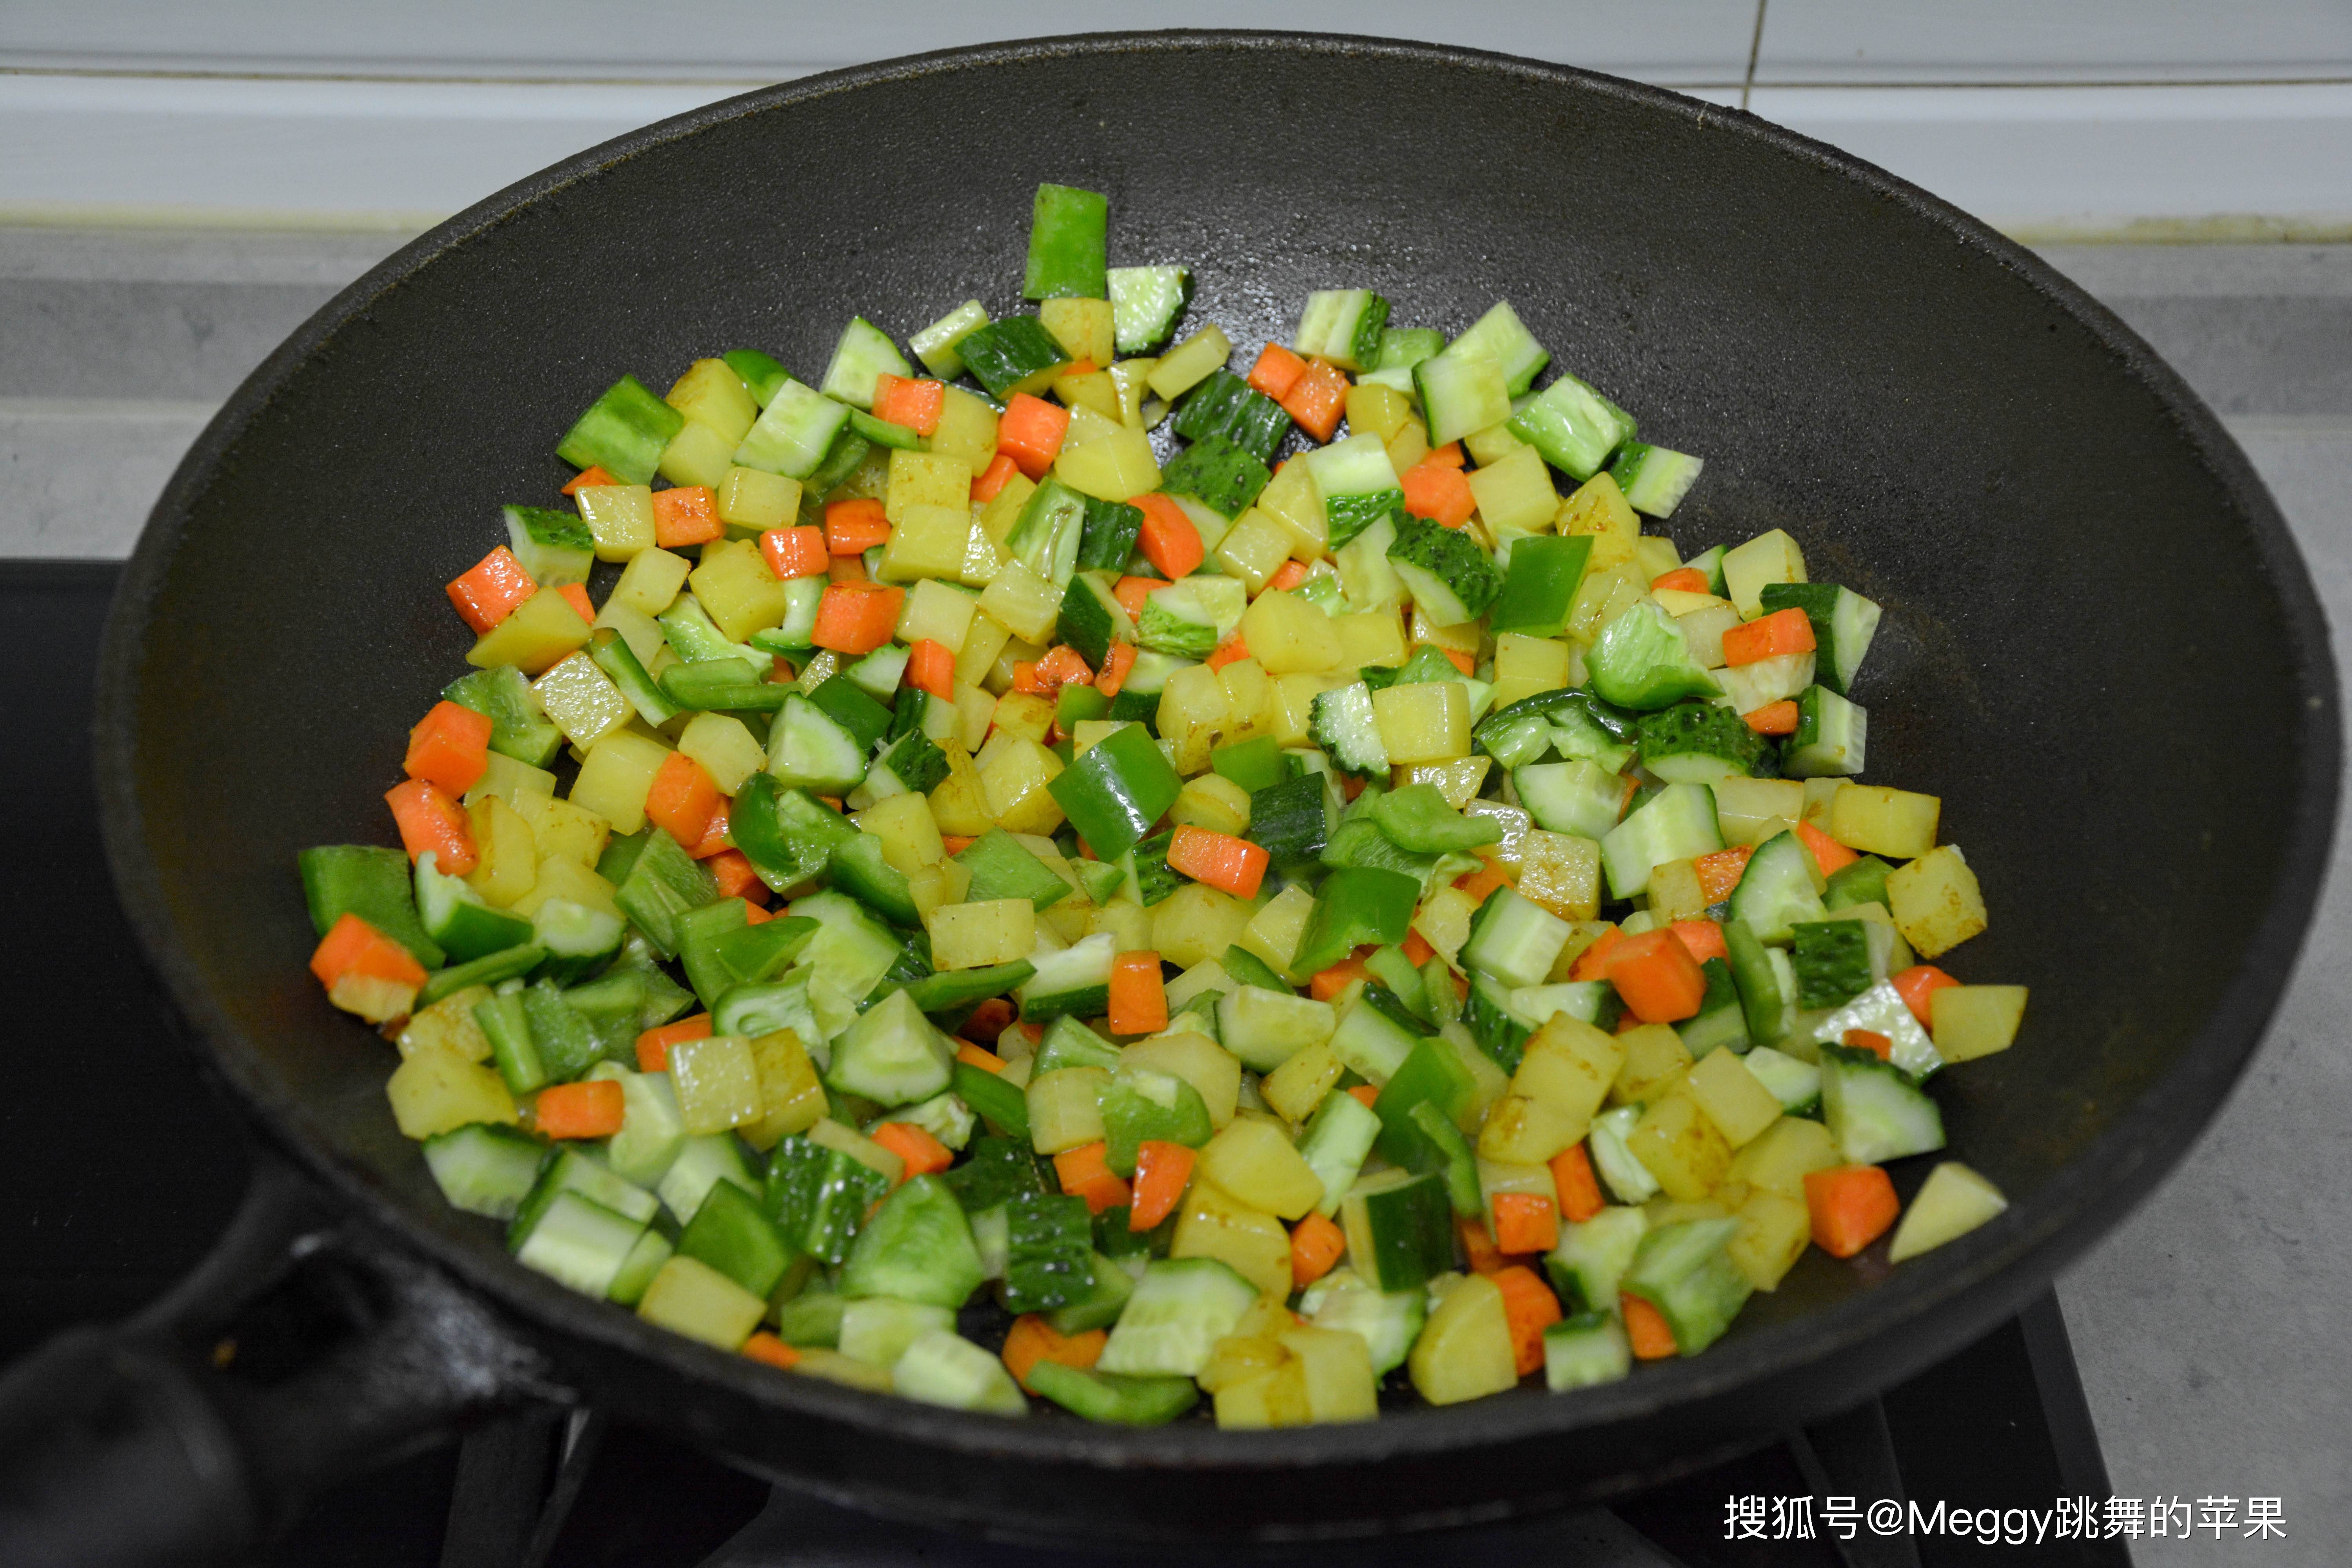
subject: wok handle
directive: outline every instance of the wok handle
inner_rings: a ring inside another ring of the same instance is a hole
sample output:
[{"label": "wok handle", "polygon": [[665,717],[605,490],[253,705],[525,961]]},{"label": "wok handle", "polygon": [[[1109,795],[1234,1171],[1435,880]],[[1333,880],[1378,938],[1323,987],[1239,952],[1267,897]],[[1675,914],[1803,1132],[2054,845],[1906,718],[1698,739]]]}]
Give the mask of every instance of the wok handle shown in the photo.
[{"label": "wok handle", "polygon": [[436,1442],[467,1417],[530,1398],[569,1402],[538,1353],[454,1281],[373,1230],[334,1210],[278,1155],[260,1152],[245,1205],[215,1250],[171,1292],[131,1321],[113,1328],[68,1330],[0,1377],[0,1563],[18,1568],[119,1568],[236,1563],[289,1521],[318,1489]]}]

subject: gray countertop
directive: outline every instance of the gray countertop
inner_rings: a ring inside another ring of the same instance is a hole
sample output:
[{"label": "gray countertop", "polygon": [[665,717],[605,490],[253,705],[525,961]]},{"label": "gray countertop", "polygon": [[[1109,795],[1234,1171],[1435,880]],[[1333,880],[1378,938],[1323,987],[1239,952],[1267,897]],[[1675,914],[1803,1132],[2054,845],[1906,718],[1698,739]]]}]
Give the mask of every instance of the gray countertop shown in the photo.
[{"label": "gray countertop", "polygon": [[[2341,1349],[2352,1276],[2352,1059],[2339,1029],[2352,994],[2352,889],[2341,845],[2297,976],[2248,1076],[2182,1166],[2137,1213],[2060,1281],[2060,1293],[2117,1494],[2148,1500],[2231,1499],[2242,1521],[2249,1498],[2280,1498],[2287,1539],[2243,1542],[2237,1532],[2135,1543],[2143,1563],[2339,1563],[2352,1551],[2352,1360]],[[0,228],[0,556],[110,557],[126,553],[155,493],[209,413],[252,365],[337,288],[398,245],[395,237]],[[2150,340],[2222,416],[2279,500],[2311,564],[2343,656],[2352,609],[2352,246],[2065,247],[2043,252]]]}]

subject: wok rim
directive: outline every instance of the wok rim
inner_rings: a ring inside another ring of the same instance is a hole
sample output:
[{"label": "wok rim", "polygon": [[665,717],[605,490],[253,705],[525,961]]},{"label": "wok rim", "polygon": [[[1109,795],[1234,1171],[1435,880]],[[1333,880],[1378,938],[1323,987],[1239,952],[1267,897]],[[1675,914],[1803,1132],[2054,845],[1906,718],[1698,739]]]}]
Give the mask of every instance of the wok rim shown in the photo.
[{"label": "wok rim", "polygon": [[[1116,1469],[1321,1467],[1411,1458],[1648,1420],[1757,1384],[1800,1383],[1807,1366],[1868,1354],[1897,1379],[1964,1339],[1901,1343],[1906,1328],[1932,1317],[1979,1334],[2009,1314],[2148,1194],[2209,1125],[2260,1043],[2294,968],[2327,868],[2340,784],[2341,721],[2335,662],[2315,585],[2281,513],[2242,451],[2185,381],[2115,315],[2031,251],[1947,203],[1864,161],[1741,111],[1579,68],[1448,46],[1342,35],[1262,30],[1166,30],[1072,35],[959,47],[828,71],[719,100],[599,144],[509,185],[418,237],[341,291],[265,359],[224,404],[173,473],[124,568],[101,647],[94,744],[106,858],[141,947],[205,1058],[269,1139],[343,1201],[528,1326],[649,1361],[696,1383],[717,1384],[778,1415],[810,1417],[982,1458]],[[163,915],[163,881],[147,849],[136,781],[135,710],[149,620],[212,472],[332,337],[415,273],[530,206],[622,162],[724,123],[877,84],[994,66],[1112,54],[1209,49],[1337,59],[1368,57],[1481,72],[1619,101],[1736,136],[1859,185],[2020,278],[2092,335],[2158,402],[2246,521],[2260,567],[2275,595],[2303,699],[2299,774],[2269,907],[2252,934],[2248,957],[2174,1064],[2106,1133],[1992,1223],[1832,1306],[1569,1398],[1520,1396],[1388,1414],[1377,1422],[1257,1434],[1191,1424],[1143,1431],[1069,1421],[1005,1421],[852,1390],[814,1378],[785,1378],[564,1289],[493,1248],[426,1227],[315,1119],[228,1020]]]}]

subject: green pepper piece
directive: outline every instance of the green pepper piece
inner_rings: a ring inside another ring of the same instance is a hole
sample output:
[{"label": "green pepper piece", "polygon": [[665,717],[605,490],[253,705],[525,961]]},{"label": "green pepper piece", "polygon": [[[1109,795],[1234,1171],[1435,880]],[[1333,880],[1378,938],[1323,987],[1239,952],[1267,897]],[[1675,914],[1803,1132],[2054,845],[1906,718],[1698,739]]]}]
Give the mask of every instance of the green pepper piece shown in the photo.
[{"label": "green pepper piece", "polygon": [[1100,1106],[1105,1130],[1107,1167],[1124,1178],[1134,1175],[1139,1146],[1143,1142],[1162,1142],[1197,1149],[1207,1143],[1214,1130],[1204,1103],[1194,1086],[1171,1074],[1131,1068],[1116,1072],[1102,1092]]},{"label": "green pepper piece", "polygon": [[440,967],[446,956],[426,933],[415,908],[409,860],[403,851],[383,847],[343,845],[316,847],[299,852],[298,865],[315,931],[322,938],[345,912],[355,914],[404,947],[428,970]]},{"label": "green pepper piece", "polygon": [[1292,963],[1294,973],[1313,973],[1343,961],[1357,946],[1399,944],[1408,932],[1422,889],[1418,879],[1396,871],[1370,867],[1349,867],[1333,870],[1318,891]]},{"label": "green pepper piece", "polygon": [[1591,546],[1591,535],[1543,535],[1518,539],[1513,545],[1502,588],[1490,608],[1489,626],[1496,636],[1508,631],[1546,638],[1557,637],[1567,626],[1574,599],[1586,571]]},{"label": "green pepper piece", "polygon": [[1030,1135],[1025,1094],[998,1074],[960,1060],[951,1068],[951,1089],[991,1126],[1009,1137],[1025,1139]]},{"label": "green pepper piece", "polygon": [[547,1084],[550,1077],[531,1033],[521,992],[495,995],[473,1007],[472,1016],[491,1045],[493,1063],[511,1092],[528,1095]]},{"label": "green pepper piece", "polygon": [[1183,782],[1154,742],[1140,727],[1129,726],[1093,746],[1052,781],[1047,787],[1076,831],[1099,858],[1116,858],[1144,838],[1157,821],[1175,804]]},{"label": "green pepper piece", "polygon": [[754,1196],[728,1180],[714,1183],[677,1243],[677,1254],[703,1262],[754,1295],[765,1298],[773,1290],[793,1260],[793,1255]]},{"label": "green pepper piece", "polygon": [[1211,765],[1213,772],[1253,794],[1282,784],[1290,778],[1289,763],[1274,736],[1263,735],[1212,749]]},{"label": "green pepper piece", "polygon": [[1405,785],[1381,795],[1370,811],[1372,821],[1400,847],[1421,855],[1465,852],[1502,839],[1501,823],[1491,816],[1470,816],[1454,809],[1434,785],[1423,783]]},{"label": "green pepper piece", "polygon": [[1104,1373],[1042,1361],[1031,1371],[1029,1384],[1031,1390],[1077,1415],[1095,1422],[1140,1426],[1162,1426],[1187,1413],[1199,1400],[1199,1392],[1192,1378],[1171,1375],[1128,1375]]},{"label": "green pepper piece", "polygon": [[673,665],[657,682],[663,697],[679,710],[709,711],[772,711],[782,708],[793,694],[792,686],[765,681],[757,668],[745,660],[728,658]]},{"label": "green pepper piece", "polygon": [[1033,224],[1022,295],[1028,300],[1071,297],[1099,299],[1108,298],[1107,237],[1108,197],[1099,193],[1048,183],[1038,185],[1033,203]]},{"label": "green pepper piece", "polygon": [[770,773],[755,773],[739,792],[730,810],[730,835],[768,887],[782,893],[824,872],[835,848],[857,835],[857,829],[838,814],[823,806],[804,792],[782,785]]},{"label": "green pepper piece", "polygon": [[527,942],[470,962],[435,972],[419,992],[415,1005],[420,1010],[475,984],[495,985],[506,980],[529,974],[545,960],[548,950],[538,942]]},{"label": "green pepper piece", "polygon": [[755,401],[763,408],[773,397],[784,382],[791,379],[789,372],[771,355],[757,350],[739,349],[728,351],[720,356],[743,382]]},{"label": "green pepper piece", "polygon": [[710,870],[691,858],[667,831],[657,828],[648,830],[625,877],[616,883],[614,900],[664,959],[676,956],[678,951],[677,917],[686,911],[719,900],[718,884]]},{"label": "green pepper piece", "polygon": [[1431,1169],[1424,1148],[1428,1136],[1411,1118],[1414,1106],[1430,1101],[1448,1121],[1456,1121],[1472,1101],[1475,1082],[1451,1046],[1439,1037],[1420,1040],[1375,1099],[1372,1108],[1383,1125],[1379,1145],[1382,1156],[1405,1168]]},{"label": "green pepper piece", "polygon": [[1219,962],[1236,984],[1287,993],[1293,988],[1262,959],[1236,944],[1230,946]]},{"label": "green pepper piece", "polygon": [[597,627],[592,637],[590,651],[593,659],[628,700],[646,724],[657,726],[675,717],[680,710],[646,671],[631,647],[613,627]]}]

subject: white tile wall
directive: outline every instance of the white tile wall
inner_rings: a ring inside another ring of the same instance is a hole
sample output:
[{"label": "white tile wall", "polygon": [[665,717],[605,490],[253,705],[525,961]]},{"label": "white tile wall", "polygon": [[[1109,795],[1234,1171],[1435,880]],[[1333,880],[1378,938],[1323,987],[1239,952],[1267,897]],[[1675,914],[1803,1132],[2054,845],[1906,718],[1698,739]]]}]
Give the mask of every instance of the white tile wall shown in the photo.
[{"label": "white tile wall", "polygon": [[2352,80],[2352,7],[2338,0],[2129,0],[2124,4],[2059,0],[1937,0],[1932,4],[1861,0],[1769,0],[1756,67],[1757,83],[2034,82],[2243,80],[2328,78]]}]

